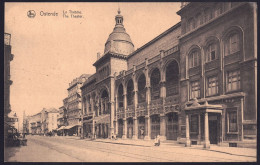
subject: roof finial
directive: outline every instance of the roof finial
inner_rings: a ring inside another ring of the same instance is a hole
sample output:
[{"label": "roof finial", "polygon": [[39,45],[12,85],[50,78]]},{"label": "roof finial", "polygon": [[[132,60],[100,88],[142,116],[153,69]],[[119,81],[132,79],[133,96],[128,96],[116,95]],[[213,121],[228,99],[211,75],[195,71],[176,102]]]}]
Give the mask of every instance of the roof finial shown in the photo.
[{"label": "roof finial", "polygon": [[121,13],[120,8],[119,6],[118,8],[118,14],[120,14]]}]

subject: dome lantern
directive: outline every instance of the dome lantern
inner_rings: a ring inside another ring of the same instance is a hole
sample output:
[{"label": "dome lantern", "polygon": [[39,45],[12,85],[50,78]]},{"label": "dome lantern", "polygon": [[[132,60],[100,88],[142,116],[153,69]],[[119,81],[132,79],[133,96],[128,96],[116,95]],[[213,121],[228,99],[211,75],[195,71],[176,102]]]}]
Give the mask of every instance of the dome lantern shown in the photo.
[{"label": "dome lantern", "polygon": [[127,34],[123,24],[123,17],[121,14],[120,7],[117,12],[119,13],[115,16],[115,19],[116,23],[112,33],[109,36],[105,44],[104,54],[106,54],[108,52],[120,54],[124,55],[128,55],[132,53],[134,50],[134,45],[131,40],[130,36]]}]

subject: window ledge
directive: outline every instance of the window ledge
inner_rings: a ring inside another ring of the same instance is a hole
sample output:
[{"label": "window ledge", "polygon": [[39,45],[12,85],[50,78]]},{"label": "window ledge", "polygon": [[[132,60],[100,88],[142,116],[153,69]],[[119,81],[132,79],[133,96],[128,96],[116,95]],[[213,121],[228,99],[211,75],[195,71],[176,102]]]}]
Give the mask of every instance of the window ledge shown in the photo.
[{"label": "window ledge", "polygon": [[232,134],[237,135],[238,135],[238,132],[227,132],[227,134],[232,135]]}]

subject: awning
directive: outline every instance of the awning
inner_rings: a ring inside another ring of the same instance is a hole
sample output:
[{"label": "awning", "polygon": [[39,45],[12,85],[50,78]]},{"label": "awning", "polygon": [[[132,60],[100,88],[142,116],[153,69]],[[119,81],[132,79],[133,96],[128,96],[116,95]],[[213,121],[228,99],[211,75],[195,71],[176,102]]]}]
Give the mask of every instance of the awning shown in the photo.
[{"label": "awning", "polygon": [[94,118],[95,123],[98,124],[106,124],[110,123],[110,115],[108,114],[106,115],[102,115]]},{"label": "awning", "polygon": [[80,126],[82,125],[77,124],[75,125],[66,126],[65,129],[70,129],[76,126]]}]

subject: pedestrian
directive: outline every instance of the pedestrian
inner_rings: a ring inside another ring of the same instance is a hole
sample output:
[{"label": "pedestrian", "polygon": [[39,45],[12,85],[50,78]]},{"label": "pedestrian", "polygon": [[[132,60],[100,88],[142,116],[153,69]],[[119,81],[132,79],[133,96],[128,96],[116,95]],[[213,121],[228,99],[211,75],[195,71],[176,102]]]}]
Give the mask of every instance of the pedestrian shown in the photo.
[{"label": "pedestrian", "polygon": [[156,146],[160,146],[160,136],[158,135],[156,136],[155,137],[155,141],[154,145]]}]

